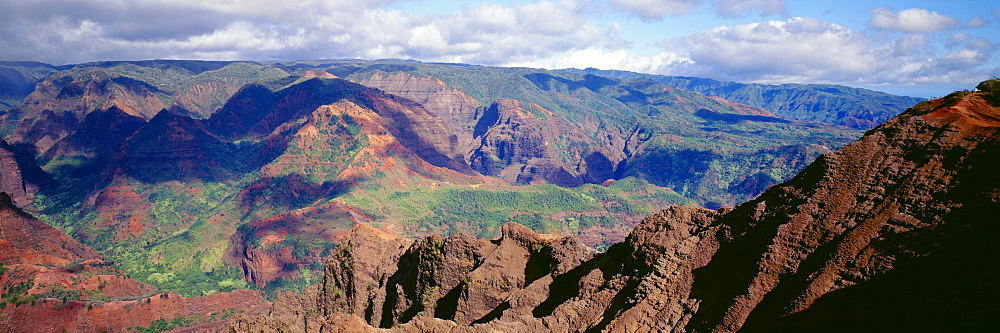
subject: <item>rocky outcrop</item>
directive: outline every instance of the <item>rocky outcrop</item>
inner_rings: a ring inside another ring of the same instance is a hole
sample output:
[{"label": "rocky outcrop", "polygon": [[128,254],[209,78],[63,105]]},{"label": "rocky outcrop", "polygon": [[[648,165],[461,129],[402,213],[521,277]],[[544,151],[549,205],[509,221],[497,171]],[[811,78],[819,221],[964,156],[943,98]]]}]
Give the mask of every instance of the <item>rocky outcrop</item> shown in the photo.
[{"label": "rocky outcrop", "polygon": [[584,133],[580,127],[572,124],[537,105],[508,99],[502,99],[495,102],[479,114],[472,135],[478,142],[469,153],[467,158],[472,168],[484,174],[495,176],[515,184],[550,183],[565,186],[576,186],[586,183],[601,183],[615,176],[616,167],[625,157],[626,138],[620,133],[600,135],[609,142],[600,143]]},{"label": "rocky outcrop", "polygon": [[1000,226],[988,217],[1000,213],[1000,178],[993,168],[1000,159],[1000,108],[988,104],[981,93],[959,93],[921,104],[869,132],[864,138],[834,153],[824,155],[789,182],[775,186],[756,199],[733,208],[715,211],[677,206],[647,218],[622,242],[597,255],[571,238],[537,235],[516,224],[505,224],[501,238],[489,242],[458,235],[443,238],[434,236],[412,243],[363,226],[356,227],[328,263],[326,281],[295,302],[291,297],[278,303],[279,307],[299,306],[299,310],[262,317],[245,317],[230,327],[237,331],[292,327],[297,330],[389,328],[400,331],[694,331],[698,332],[781,331],[989,330],[1000,326],[995,298],[1000,296],[993,270],[987,265],[1000,251],[993,238]]},{"label": "rocky outcrop", "polygon": [[[582,331],[588,328],[609,326],[627,308],[624,303],[649,297],[657,302],[639,307],[628,314],[630,322],[666,302],[661,294],[678,288],[674,282],[690,280],[690,272],[683,274],[682,258],[689,255],[699,239],[696,235],[704,230],[717,214],[708,210],[686,207],[675,208],[650,217],[626,241],[600,254],[568,237],[537,234],[516,223],[505,224],[497,240],[478,240],[459,233],[446,238],[432,236],[416,242],[398,238],[368,226],[358,225],[345,238],[328,262],[325,282],[297,298],[288,296],[278,300],[269,316],[243,317],[231,324],[234,331],[249,331],[290,329],[294,331],[361,330],[379,327],[403,331]],[[685,307],[677,307],[674,322],[683,317]]]},{"label": "rocky outcrop", "polygon": [[16,203],[22,205],[26,204],[30,201],[27,187],[21,173],[20,167],[17,161],[15,154],[10,146],[0,138],[0,192],[6,193]]},{"label": "rocky outcrop", "polygon": [[[702,307],[687,325],[694,330],[730,331],[744,328],[773,329],[804,312],[827,295],[868,289],[865,285],[904,275],[910,279],[923,280],[932,295],[950,290],[953,286],[937,284],[931,276],[917,276],[912,270],[950,255],[974,229],[984,232],[997,227],[973,216],[997,211],[999,179],[983,170],[989,162],[998,160],[996,149],[1000,110],[986,104],[980,94],[970,94],[950,105],[944,99],[918,106],[880,126],[858,141],[833,154],[826,154],[791,181],[775,188],[719,219],[720,231],[713,236],[721,243],[711,263],[695,271],[702,278],[693,284],[691,297],[703,300]],[[856,318],[883,327],[908,327],[907,320],[929,320],[914,313],[892,313],[895,309],[909,307],[910,297],[896,294],[880,301],[890,304],[884,319],[870,316]],[[842,308],[828,312],[830,316],[856,313],[857,309],[842,303]],[[966,252],[967,257],[992,256],[997,251]],[[800,322],[801,328],[821,329],[821,324]],[[972,314],[962,314],[952,319],[966,316],[974,321],[986,319]],[[938,311],[933,317],[944,320],[952,315]],[[942,310],[941,306],[921,301],[925,306]],[[965,183],[962,179],[978,179],[976,185]]]}]

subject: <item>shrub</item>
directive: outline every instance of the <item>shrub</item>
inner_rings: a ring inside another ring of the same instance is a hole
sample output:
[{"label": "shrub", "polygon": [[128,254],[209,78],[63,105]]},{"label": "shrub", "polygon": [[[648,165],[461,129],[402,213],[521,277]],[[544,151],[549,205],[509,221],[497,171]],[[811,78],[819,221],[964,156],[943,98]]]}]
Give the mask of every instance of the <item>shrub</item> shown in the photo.
[{"label": "shrub", "polygon": [[985,94],[985,98],[991,105],[1000,107],[1000,79],[995,78],[993,79],[984,81],[978,84],[976,88],[981,91]]}]

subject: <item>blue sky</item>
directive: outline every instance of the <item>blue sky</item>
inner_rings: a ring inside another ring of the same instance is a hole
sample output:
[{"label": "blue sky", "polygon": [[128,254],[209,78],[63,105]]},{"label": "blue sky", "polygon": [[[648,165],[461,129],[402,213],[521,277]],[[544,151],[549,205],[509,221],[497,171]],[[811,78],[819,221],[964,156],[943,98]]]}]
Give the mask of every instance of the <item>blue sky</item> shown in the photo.
[{"label": "blue sky", "polygon": [[356,0],[352,1],[222,0],[0,0],[0,60],[31,60],[60,64],[107,60],[176,59],[235,60],[379,59],[392,58],[502,66],[619,69],[658,74],[695,76],[742,82],[779,83],[834,83],[923,97],[941,96],[954,90],[971,88],[979,81],[1000,75],[1000,1],[946,1],[648,0],[456,1],[406,0]]}]

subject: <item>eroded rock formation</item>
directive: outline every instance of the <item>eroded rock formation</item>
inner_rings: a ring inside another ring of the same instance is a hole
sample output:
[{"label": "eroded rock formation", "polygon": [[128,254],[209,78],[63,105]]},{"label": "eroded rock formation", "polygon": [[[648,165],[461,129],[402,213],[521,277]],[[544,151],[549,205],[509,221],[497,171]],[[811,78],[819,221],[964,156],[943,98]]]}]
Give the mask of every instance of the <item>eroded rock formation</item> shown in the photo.
[{"label": "eroded rock formation", "polygon": [[324,282],[300,297],[280,298],[270,316],[242,317],[230,326],[234,331],[291,329],[296,331],[373,330],[378,327],[401,331],[479,332],[490,331],[693,331],[697,332],[780,331],[990,330],[1000,327],[997,279],[990,264],[1000,250],[993,238],[1000,227],[993,217],[1000,212],[1000,176],[994,169],[1000,158],[1000,109],[986,102],[982,93],[969,93],[921,104],[869,132],[864,138],[834,153],[824,155],[791,181],[773,187],[756,199],[736,207],[716,211],[676,206],[648,218],[624,241],[599,254],[579,245],[574,239],[534,234],[521,226],[508,223],[497,241],[476,240],[459,234],[444,238],[434,236],[415,242],[396,238],[367,226],[355,227],[329,261]]}]

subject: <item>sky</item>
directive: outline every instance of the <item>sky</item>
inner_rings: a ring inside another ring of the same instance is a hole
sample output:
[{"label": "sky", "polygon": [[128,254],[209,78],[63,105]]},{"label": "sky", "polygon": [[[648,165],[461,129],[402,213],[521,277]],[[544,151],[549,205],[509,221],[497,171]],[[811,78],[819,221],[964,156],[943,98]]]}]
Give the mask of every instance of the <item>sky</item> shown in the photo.
[{"label": "sky", "polygon": [[1000,0],[909,1],[779,0],[603,0],[501,1],[375,0],[0,0],[0,60],[29,60],[59,65],[109,60],[180,59],[225,60],[411,59],[420,61],[545,68],[583,68],[616,69],[655,74],[704,77],[729,81],[767,83],[821,83],[840,84],[920,97],[943,96],[954,90],[971,89],[980,81],[1000,76]]}]

